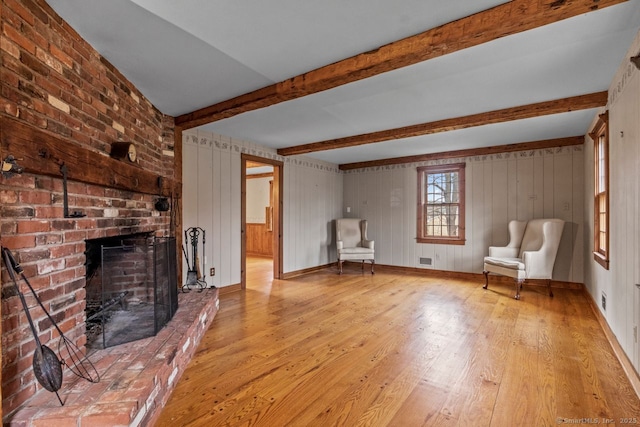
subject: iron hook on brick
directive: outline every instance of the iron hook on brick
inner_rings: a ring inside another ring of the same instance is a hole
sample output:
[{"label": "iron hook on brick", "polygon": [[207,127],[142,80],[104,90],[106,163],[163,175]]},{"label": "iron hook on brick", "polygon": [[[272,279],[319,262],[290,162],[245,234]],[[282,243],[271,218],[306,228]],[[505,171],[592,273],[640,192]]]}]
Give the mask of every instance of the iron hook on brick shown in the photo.
[{"label": "iron hook on brick", "polygon": [[87,216],[80,211],[73,211],[71,214],[69,211],[68,202],[67,179],[68,170],[67,165],[63,163],[60,168],[63,178],[63,214],[65,218],[79,218]]}]

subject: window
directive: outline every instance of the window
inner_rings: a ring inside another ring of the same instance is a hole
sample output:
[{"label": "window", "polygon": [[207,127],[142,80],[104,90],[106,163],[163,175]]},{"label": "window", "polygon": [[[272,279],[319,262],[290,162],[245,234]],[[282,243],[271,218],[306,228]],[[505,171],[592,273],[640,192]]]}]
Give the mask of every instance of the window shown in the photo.
[{"label": "window", "polygon": [[609,165],[608,142],[608,111],[599,116],[599,119],[590,135],[594,142],[594,174],[595,178],[594,205],[594,259],[606,269],[609,269]]},{"label": "window", "polygon": [[465,216],[464,211],[465,189],[465,163],[456,164],[418,167],[418,201],[417,224],[417,242],[422,243],[456,244],[463,245],[465,241]]}]

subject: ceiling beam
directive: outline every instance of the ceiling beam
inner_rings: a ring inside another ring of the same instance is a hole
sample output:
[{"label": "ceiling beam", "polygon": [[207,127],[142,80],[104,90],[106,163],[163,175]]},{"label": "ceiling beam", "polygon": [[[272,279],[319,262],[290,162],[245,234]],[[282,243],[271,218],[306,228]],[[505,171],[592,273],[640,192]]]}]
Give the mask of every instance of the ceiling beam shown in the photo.
[{"label": "ceiling beam", "polygon": [[568,146],[580,145],[584,144],[584,136],[569,137],[537,141],[517,143],[505,145],[485,147],[444,152],[394,158],[362,162],[343,164],[339,165],[339,169],[344,170],[349,170],[398,164],[414,163],[423,162],[431,160],[437,160],[487,155],[510,152],[535,150]]},{"label": "ceiling beam", "polygon": [[398,128],[345,137],[278,149],[278,154],[285,156],[304,154],[313,152],[344,148],[380,142],[407,138],[491,124],[537,117],[605,106],[607,102],[608,93],[604,91],[595,93],[520,106],[454,118],[419,124]]},{"label": "ceiling beam", "polygon": [[359,54],[240,96],[176,117],[175,124],[183,129],[192,128],[247,112],[323,91],[475,46],[500,38],[532,29],[623,2],[629,0],[513,0],[492,8],[380,47],[371,51]]}]

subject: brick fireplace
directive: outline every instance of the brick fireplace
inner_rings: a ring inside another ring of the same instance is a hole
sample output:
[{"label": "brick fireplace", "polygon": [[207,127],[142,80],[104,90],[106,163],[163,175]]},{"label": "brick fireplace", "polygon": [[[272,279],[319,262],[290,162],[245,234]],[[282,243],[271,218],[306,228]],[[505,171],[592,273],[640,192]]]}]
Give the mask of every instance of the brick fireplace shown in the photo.
[{"label": "brick fireplace", "polygon": [[[86,240],[138,233],[145,233],[161,238],[180,234],[180,219],[181,163],[179,152],[174,156],[175,131],[173,118],[162,114],[116,69],[87,43],[42,0],[1,0],[0,89],[0,161],[12,154],[25,172],[11,176],[0,176],[0,244],[12,250],[41,299],[65,334],[81,348],[85,347],[85,260]],[[19,301],[3,265],[2,278],[2,406],[5,422],[41,389],[34,376],[31,363],[35,345]],[[42,312],[32,311],[42,344],[57,345],[55,330]],[[119,142],[135,143],[138,155],[135,163],[111,157],[112,147]],[[67,200],[70,211],[80,215],[65,218],[62,165],[68,170]],[[173,208],[166,212],[156,211],[155,204],[160,196],[169,197]],[[34,299],[28,297],[29,307],[35,306]]]}]

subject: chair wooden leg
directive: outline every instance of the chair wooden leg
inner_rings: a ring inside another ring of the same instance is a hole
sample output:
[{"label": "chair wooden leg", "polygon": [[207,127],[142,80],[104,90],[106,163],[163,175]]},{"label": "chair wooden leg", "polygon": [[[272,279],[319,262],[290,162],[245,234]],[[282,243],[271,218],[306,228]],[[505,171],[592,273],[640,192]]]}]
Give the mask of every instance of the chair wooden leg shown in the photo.
[{"label": "chair wooden leg", "polygon": [[340,276],[343,272],[343,260],[338,260],[338,269]]},{"label": "chair wooden leg", "polygon": [[365,260],[362,260],[361,266],[362,272],[364,272],[364,268]]},{"label": "chair wooden leg", "polygon": [[520,298],[520,290],[522,289],[522,285],[524,281],[525,280],[519,279],[515,279],[516,293],[514,297],[517,300],[521,299]]},{"label": "chair wooden leg", "polygon": [[551,280],[549,279],[547,279],[547,284],[549,296],[552,297],[554,296],[551,288]]},{"label": "chair wooden leg", "polygon": [[488,289],[488,276],[489,272],[487,271],[483,271],[483,273],[485,277],[485,286],[484,284],[483,289]]},{"label": "chair wooden leg", "polygon": [[375,262],[374,260],[371,260],[371,274],[375,274],[374,270],[374,266]]}]

